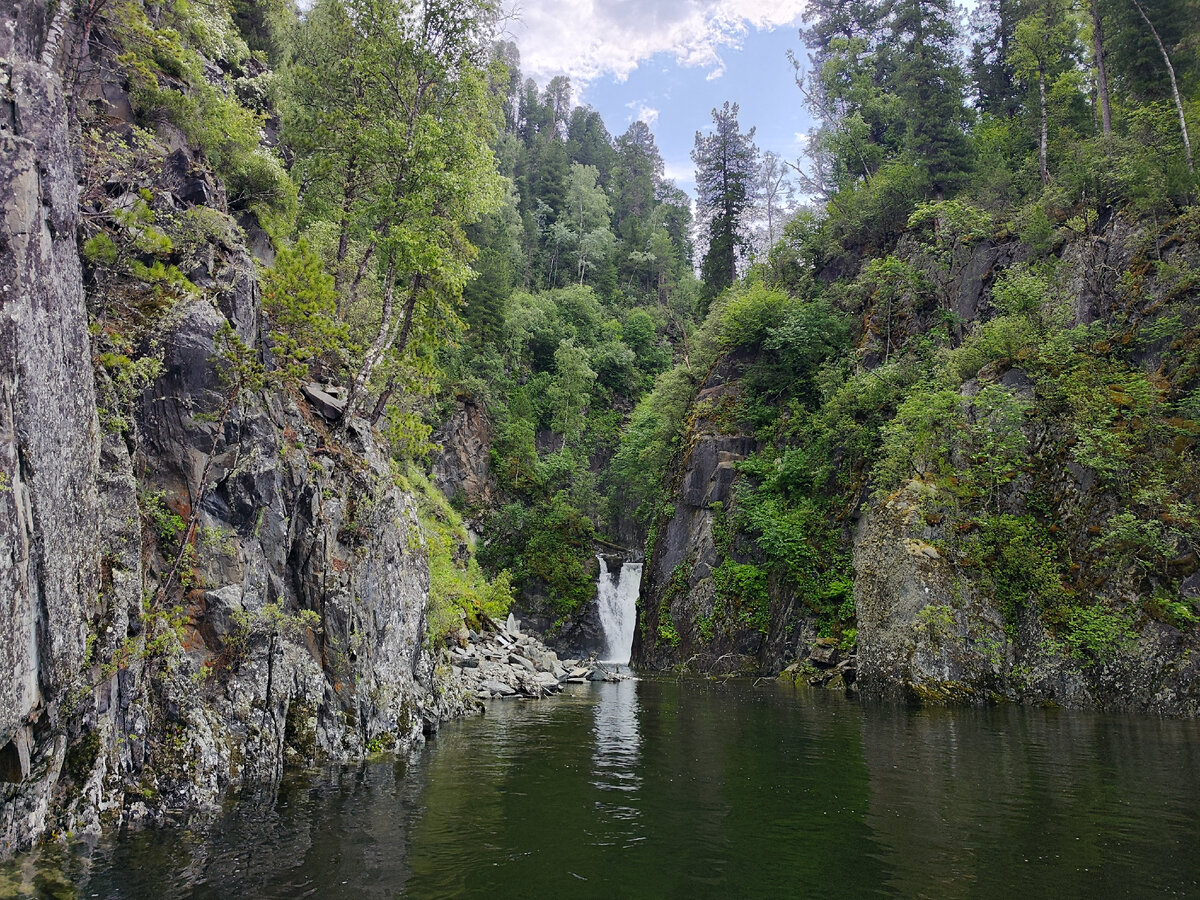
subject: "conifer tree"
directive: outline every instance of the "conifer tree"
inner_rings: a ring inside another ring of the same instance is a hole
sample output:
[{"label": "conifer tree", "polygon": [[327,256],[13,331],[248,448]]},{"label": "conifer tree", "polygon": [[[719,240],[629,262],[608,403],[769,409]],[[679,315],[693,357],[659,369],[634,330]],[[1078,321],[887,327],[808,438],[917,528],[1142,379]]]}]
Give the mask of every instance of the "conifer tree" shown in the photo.
[{"label": "conifer tree", "polygon": [[955,33],[951,0],[898,0],[892,8],[891,31],[899,59],[894,77],[895,91],[902,103],[906,125],[904,145],[926,169],[934,193],[940,199],[958,182],[968,166],[968,146],[965,134],[966,115],[962,100],[965,78],[954,53]]},{"label": "conifer tree", "polygon": [[732,284],[737,276],[737,262],[747,243],[746,229],[748,214],[755,202],[755,180],[758,169],[758,149],[753,141],[755,129],[743,134],[738,123],[739,105],[726,101],[722,108],[712,110],[714,129],[708,136],[696,132],[692,159],[696,166],[697,208],[707,246],[701,265],[701,273],[707,295],[710,299]]}]

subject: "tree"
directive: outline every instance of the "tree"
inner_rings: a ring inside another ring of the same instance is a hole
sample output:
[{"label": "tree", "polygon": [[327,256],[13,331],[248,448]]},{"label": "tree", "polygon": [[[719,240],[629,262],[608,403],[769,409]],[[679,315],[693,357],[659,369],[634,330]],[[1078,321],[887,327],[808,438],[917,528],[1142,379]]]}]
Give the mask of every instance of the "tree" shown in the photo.
[{"label": "tree", "polygon": [[1112,133],[1111,110],[1105,56],[1103,24],[1100,8],[1100,0],[1089,0],[1092,21],[1093,59],[1096,75],[1097,100],[1101,116],[1102,133],[1107,136]]},{"label": "tree", "polygon": [[712,114],[715,129],[707,137],[696,131],[692,160],[696,164],[697,208],[707,240],[707,248],[701,263],[701,273],[709,299],[734,283],[737,273],[737,261],[747,242],[745,231],[747,214],[755,202],[755,178],[758,168],[758,148],[753,142],[755,128],[743,135],[738,122],[739,105],[726,101],[721,109],[713,109]]},{"label": "tree", "polygon": [[925,167],[933,190],[938,199],[960,181],[968,166],[968,146],[965,133],[966,117],[962,96],[965,79],[954,53],[955,33],[951,0],[898,0],[892,8],[891,30],[899,58],[894,77],[897,95],[904,111],[905,128],[904,145]]},{"label": "tree", "polygon": [[1006,119],[1014,116],[1021,108],[1021,97],[1016,85],[1014,71],[1009,55],[1018,16],[1016,0],[985,0],[977,7],[973,22],[976,32],[976,38],[972,45],[969,63],[976,93],[975,106],[982,112]]},{"label": "tree", "polygon": [[[402,359],[413,337],[427,332],[453,333],[461,325],[456,314],[474,251],[463,229],[501,204],[503,193],[489,141],[495,138],[499,100],[490,98],[484,70],[495,11],[489,0],[426,0],[415,7],[406,0],[319,0],[299,32],[296,54],[285,74],[284,136],[293,152],[303,206],[311,217],[331,214],[338,223],[338,244],[332,264],[342,312],[373,265],[382,293],[362,315],[367,322],[366,351],[356,363],[344,421],[355,412],[373,374],[390,355]],[[351,281],[346,265],[351,256],[359,260]],[[382,392],[385,399],[395,388],[394,374]]]},{"label": "tree", "polygon": [[579,442],[585,422],[584,412],[590,398],[590,390],[596,379],[596,373],[590,366],[590,360],[587,351],[568,340],[563,340],[554,353],[555,373],[546,392],[552,413],[551,427],[562,436],[562,447]]},{"label": "tree", "polygon": [[572,109],[567,130],[566,150],[569,159],[574,162],[595,167],[599,174],[599,184],[608,186],[617,155],[614,149],[611,137],[599,113],[589,106],[579,106]]},{"label": "tree", "polygon": [[810,68],[806,73],[795,55],[788,52],[795,71],[795,82],[819,124],[806,150],[815,168],[811,175],[796,169],[811,191],[827,199],[834,191],[861,179],[868,183],[888,156],[898,151],[903,129],[903,111],[899,107],[891,81],[895,66],[894,55],[885,40],[888,5],[877,0],[814,0],[806,6],[805,20],[810,26],[800,32],[809,53]]},{"label": "tree", "polygon": [[1183,104],[1180,95],[1174,68],[1169,54],[1158,32],[1141,3],[1136,0],[1131,0],[1148,28],[1163,59],[1169,78],[1172,96],[1178,115],[1187,164],[1189,173],[1194,173],[1193,159]]},{"label": "tree", "polygon": [[576,270],[579,284],[583,285],[585,273],[594,268],[610,253],[614,242],[612,233],[609,229],[611,211],[607,197],[598,184],[599,174],[595,167],[576,164],[572,165],[567,189],[566,206],[559,222],[565,229],[570,241],[576,247]]},{"label": "tree", "polygon": [[790,181],[788,168],[780,156],[771,150],[763,154],[757,177],[757,192],[761,200],[761,212],[765,220],[765,232],[759,249],[764,256],[768,252],[782,232],[785,216],[796,200],[793,186]]},{"label": "tree", "polygon": [[1026,81],[1035,81],[1037,86],[1039,118],[1038,145],[1039,170],[1042,184],[1049,185],[1048,146],[1049,118],[1048,88],[1050,83],[1070,66],[1072,59],[1071,51],[1076,40],[1076,23],[1069,14],[1064,0],[1039,0],[1035,8],[1017,24],[1011,58],[1017,76]]}]

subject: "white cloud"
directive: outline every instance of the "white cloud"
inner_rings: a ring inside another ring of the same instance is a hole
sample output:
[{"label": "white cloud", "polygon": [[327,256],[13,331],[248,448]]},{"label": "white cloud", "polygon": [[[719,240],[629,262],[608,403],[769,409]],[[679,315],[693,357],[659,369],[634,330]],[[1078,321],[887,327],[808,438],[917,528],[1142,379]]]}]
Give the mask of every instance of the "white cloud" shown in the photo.
[{"label": "white cloud", "polygon": [[694,165],[690,162],[678,162],[666,161],[664,167],[664,177],[669,180],[679,183],[684,183],[691,184],[694,180],[695,174]]},{"label": "white cloud", "polygon": [[647,105],[646,100],[633,100],[624,105],[634,113],[631,116],[631,121],[641,121],[645,123],[649,126],[653,126],[658,120],[660,113],[659,109]]},{"label": "white cloud", "polygon": [[743,36],[753,29],[768,30],[798,22],[805,0],[598,0],[508,0],[515,14],[507,29],[520,48],[522,73],[542,83],[557,74],[567,74],[579,88],[597,77],[611,75],[621,82],[642,62],[659,53],[670,53],[681,66],[707,68],[709,79],[720,77],[724,70],[720,50],[739,47]]}]

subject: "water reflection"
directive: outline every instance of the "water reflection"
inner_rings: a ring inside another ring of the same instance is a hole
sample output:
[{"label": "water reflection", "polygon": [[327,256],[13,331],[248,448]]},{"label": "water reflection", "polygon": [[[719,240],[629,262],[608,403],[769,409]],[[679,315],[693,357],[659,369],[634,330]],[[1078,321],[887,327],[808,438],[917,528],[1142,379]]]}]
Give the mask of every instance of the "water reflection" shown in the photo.
[{"label": "water reflection", "polygon": [[601,792],[593,803],[599,817],[594,834],[594,843],[606,846],[630,846],[646,839],[640,825],[642,815],[638,793],[642,785],[642,778],[638,769],[641,757],[641,739],[639,726],[638,683],[632,679],[603,686],[593,709],[593,747],[591,784]]},{"label": "water reflection", "polygon": [[1200,723],[1015,708],[935,710],[864,706],[831,694],[765,683],[652,679],[578,686],[548,701],[492,704],[486,717],[452,724],[407,766],[378,761],[289,779],[278,793],[245,797],[210,825],[107,836],[93,851],[51,849],[0,868],[0,897],[198,898],[257,897],[576,897],[581,898],[902,897],[1200,896],[1200,795]]},{"label": "water reflection", "polygon": [[641,780],[636,770],[640,757],[641,746],[638,715],[637,681],[631,679],[607,686],[602,692],[594,708],[594,723],[593,784],[603,790],[634,791],[640,786]]},{"label": "water reflection", "polygon": [[903,896],[941,898],[1037,895],[1053,884],[1080,896],[1190,895],[1198,889],[1195,851],[1200,844],[1196,799],[1176,779],[1184,773],[1184,784],[1200,770],[1200,733],[1195,722],[1167,722],[1147,718],[1016,708],[903,710],[882,708],[866,709],[862,724],[863,752],[869,775],[870,805],[867,821],[878,846],[883,847],[890,889]]}]

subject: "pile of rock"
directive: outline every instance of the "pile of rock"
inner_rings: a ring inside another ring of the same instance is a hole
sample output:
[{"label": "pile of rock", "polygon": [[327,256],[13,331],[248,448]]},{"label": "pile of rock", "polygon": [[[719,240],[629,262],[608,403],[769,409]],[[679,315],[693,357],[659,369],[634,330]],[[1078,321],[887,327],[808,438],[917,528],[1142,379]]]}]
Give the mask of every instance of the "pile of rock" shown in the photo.
[{"label": "pile of rock", "polygon": [[511,617],[506,625],[500,625],[485,617],[481,633],[465,628],[450,651],[451,663],[466,689],[481,700],[512,698],[542,698],[562,690],[563,685],[602,681],[618,681],[629,676],[620,672],[616,665],[597,662],[595,655],[583,660],[560,660],[557,655],[534,636],[520,632],[518,623]]},{"label": "pile of rock", "polygon": [[817,638],[811,647],[807,658],[796,662],[787,667],[780,675],[781,679],[837,690],[853,691],[857,689],[857,665],[855,653],[843,654],[836,639],[828,638]]}]

